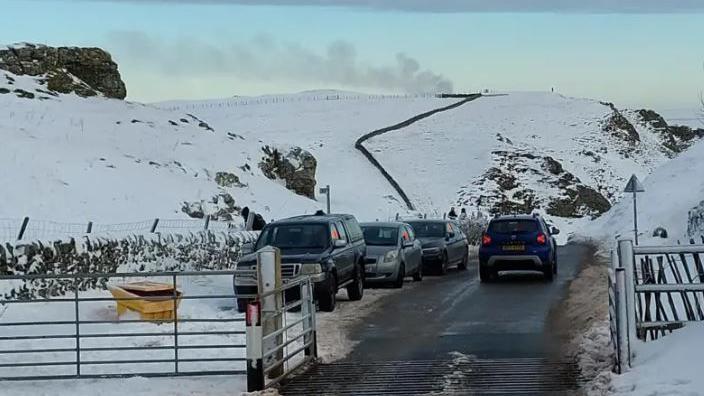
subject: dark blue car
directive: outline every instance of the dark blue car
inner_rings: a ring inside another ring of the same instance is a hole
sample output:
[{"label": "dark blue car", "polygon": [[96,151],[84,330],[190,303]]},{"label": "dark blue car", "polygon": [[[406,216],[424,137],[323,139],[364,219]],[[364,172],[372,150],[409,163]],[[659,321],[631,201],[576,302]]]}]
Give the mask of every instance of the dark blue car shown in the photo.
[{"label": "dark blue car", "polygon": [[480,278],[482,282],[492,281],[497,278],[500,271],[538,271],[543,273],[546,280],[552,281],[557,271],[557,264],[556,243],[553,236],[559,234],[559,229],[548,227],[543,218],[538,215],[512,215],[510,216],[499,216],[492,219],[482,237],[482,241],[479,251],[479,266]]}]

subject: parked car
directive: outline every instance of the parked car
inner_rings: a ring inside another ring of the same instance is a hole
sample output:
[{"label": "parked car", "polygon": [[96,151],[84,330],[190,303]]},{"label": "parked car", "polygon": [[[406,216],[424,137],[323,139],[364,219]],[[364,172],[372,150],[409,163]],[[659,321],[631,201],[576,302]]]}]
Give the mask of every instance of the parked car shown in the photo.
[{"label": "parked car", "polygon": [[[366,254],[366,246],[361,228],[353,215],[330,215],[322,214],[300,216],[273,222],[264,227],[254,247],[255,251],[267,246],[273,246],[281,249],[282,275],[284,282],[300,275],[311,276],[314,282],[314,295],[321,310],[329,312],[334,311],[336,304],[336,295],[339,289],[346,288],[350,300],[359,300],[363,297],[364,287],[364,258]],[[256,294],[257,288],[256,279],[241,274],[235,276],[234,283],[236,295]],[[237,265],[237,270],[254,270],[256,266],[256,252],[243,257]],[[247,299],[237,299],[238,308],[241,312],[246,309]],[[294,297],[287,295],[287,300]]]},{"label": "parked car", "polygon": [[466,237],[459,227],[454,221],[444,220],[415,220],[407,222],[411,226],[415,233],[416,238],[419,239],[422,245],[422,262],[425,270],[433,270],[437,273],[444,275],[450,267],[456,265],[458,269],[463,270],[467,268],[469,257],[469,245]]},{"label": "parked car", "polygon": [[557,271],[557,259],[555,235],[560,234],[558,229],[547,225],[542,217],[537,215],[516,215],[496,217],[490,221],[486,231],[482,237],[482,241],[479,251],[479,270],[481,282],[486,282],[497,278],[499,271],[525,270],[542,272],[547,281],[552,281]]},{"label": "parked car", "polygon": [[421,243],[415,237],[414,231],[408,224],[397,222],[361,223],[367,250],[365,261],[365,284],[391,284],[398,289],[402,287],[406,276],[413,276],[414,281],[421,281],[423,276],[422,268]]}]

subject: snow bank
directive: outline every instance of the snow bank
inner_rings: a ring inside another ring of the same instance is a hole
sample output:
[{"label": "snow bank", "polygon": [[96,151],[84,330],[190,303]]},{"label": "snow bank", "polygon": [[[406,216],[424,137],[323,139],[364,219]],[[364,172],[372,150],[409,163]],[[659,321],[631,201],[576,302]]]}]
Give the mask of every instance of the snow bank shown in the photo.
[{"label": "snow bank", "polygon": [[[704,200],[704,178],[701,173],[704,168],[704,142],[699,142],[676,158],[664,164],[642,181],[646,191],[638,194],[638,218],[641,244],[675,244],[678,240],[685,241],[689,239],[687,232],[689,211]],[[583,234],[592,236],[611,245],[618,237],[633,238],[633,200],[626,196],[605,215],[585,227]],[[664,227],[668,233],[668,238],[653,237],[653,231],[658,227]]]},{"label": "snow bank", "polygon": [[616,394],[648,395],[704,395],[704,378],[701,374],[701,361],[704,354],[704,344],[702,340],[704,333],[704,323],[690,324],[690,325],[656,341],[645,343],[638,343],[634,345],[636,356],[631,371],[623,375],[614,377],[613,386]]}]

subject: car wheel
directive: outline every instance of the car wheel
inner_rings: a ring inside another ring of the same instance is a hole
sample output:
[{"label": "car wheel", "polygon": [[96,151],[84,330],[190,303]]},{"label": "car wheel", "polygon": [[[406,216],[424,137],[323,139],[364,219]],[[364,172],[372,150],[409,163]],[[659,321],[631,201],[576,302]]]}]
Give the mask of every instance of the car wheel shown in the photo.
[{"label": "car wheel", "polygon": [[318,300],[320,310],[324,312],[333,312],[336,306],[337,282],[336,275],[332,274],[329,280],[327,289],[320,293]]},{"label": "car wheel", "polygon": [[557,259],[556,254],[553,259],[553,272],[555,275],[559,272],[558,271]]},{"label": "car wheel", "polygon": [[250,300],[246,299],[237,299],[237,309],[239,313],[245,313],[247,309],[247,306]]},{"label": "car wheel", "polygon": [[354,267],[356,267],[355,274],[355,281],[347,286],[347,290],[348,296],[351,301],[357,301],[362,299],[364,291],[364,281],[363,277],[362,268],[359,264]]},{"label": "car wheel", "polygon": [[554,277],[554,267],[555,267],[553,263],[551,263],[548,267],[543,270],[544,276],[546,281],[550,282],[553,281]]},{"label": "car wheel", "polygon": [[423,280],[423,269],[422,264],[418,266],[418,269],[415,274],[414,272],[413,279],[415,282],[419,282]]},{"label": "car wheel", "polygon": [[486,267],[480,265],[479,270],[480,281],[483,283],[487,283],[492,281],[492,274],[490,269]]},{"label": "car wheel", "polygon": [[469,251],[468,247],[465,251],[465,253],[463,259],[459,265],[458,264],[458,269],[461,270],[466,270],[468,266],[469,256]]},{"label": "car wheel", "polygon": [[404,281],[405,277],[405,265],[401,264],[400,268],[399,268],[397,277],[393,284],[394,289],[395,288],[402,288],[403,286]]},{"label": "car wheel", "polygon": [[449,262],[447,261],[449,261],[448,257],[447,252],[445,252],[443,253],[443,257],[439,270],[439,274],[442,275],[446,275],[448,270]]}]

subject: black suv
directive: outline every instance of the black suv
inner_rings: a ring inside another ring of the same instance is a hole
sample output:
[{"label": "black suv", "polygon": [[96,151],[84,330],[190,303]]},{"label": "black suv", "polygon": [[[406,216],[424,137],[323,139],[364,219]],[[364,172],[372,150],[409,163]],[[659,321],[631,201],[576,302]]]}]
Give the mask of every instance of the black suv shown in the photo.
[{"label": "black suv", "polygon": [[[366,253],[366,246],[361,228],[354,216],[342,214],[299,216],[274,222],[264,227],[254,247],[255,252],[266,246],[273,246],[281,249],[282,259],[282,275],[284,282],[300,275],[311,276],[314,282],[314,294],[320,309],[329,312],[334,311],[336,304],[336,294],[340,288],[345,286],[350,300],[360,300],[363,295],[364,273],[364,260]],[[242,275],[235,275],[235,291],[237,295],[251,295],[257,292],[256,279]],[[256,252],[242,257],[236,267],[241,270],[254,270],[256,265]],[[238,309],[242,312],[246,309],[247,299],[238,299]],[[296,296],[287,295],[287,300]]]},{"label": "black suv", "polygon": [[433,270],[437,273],[444,275],[450,266],[457,265],[458,269],[463,270],[467,268],[469,257],[469,245],[465,235],[458,225],[454,221],[444,220],[412,220],[407,222],[413,229],[417,239],[422,243],[422,259],[424,271]]}]

